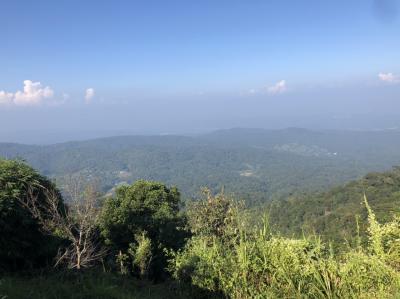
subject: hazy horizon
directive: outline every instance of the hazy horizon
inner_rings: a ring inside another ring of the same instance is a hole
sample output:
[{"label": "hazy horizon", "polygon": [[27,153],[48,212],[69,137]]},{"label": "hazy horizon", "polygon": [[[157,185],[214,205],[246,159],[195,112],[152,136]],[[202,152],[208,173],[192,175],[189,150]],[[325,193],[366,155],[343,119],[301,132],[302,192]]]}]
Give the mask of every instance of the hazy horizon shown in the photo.
[{"label": "hazy horizon", "polygon": [[339,127],[333,128],[331,127],[319,128],[296,126],[268,127],[235,126],[233,127],[224,127],[190,131],[181,130],[175,131],[156,131],[114,130],[88,130],[84,131],[64,130],[28,130],[12,131],[0,130],[0,143],[14,143],[30,145],[48,145],[67,142],[91,140],[100,138],[132,136],[166,136],[171,135],[193,137],[213,133],[219,131],[225,131],[239,129],[281,131],[291,129],[303,129],[316,132],[343,131],[356,132],[396,131],[400,131],[400,127],[367,127],[353,128]]},{"label": "hazy horizon", "polygon": [[94,1],[53,1],[45,0],[32,2],[16,0],[1,2],[0,8],[5,12],[0,20],[0,33],[5,43],[0,49],[0,63],[4,71],[0,73],[0,142],[47,143],[114,135],[120,132],[132,134],[194,134],[235,127],[248,127],[273,129],[296,127],[318,130],[327,129],[370,130],[400,127],[400,39],[399,0],[366,0],[325,2],[317,1],[255,1],[251,3],[231,1],[204,1],[195,4],[177,0],[168,2]]}]

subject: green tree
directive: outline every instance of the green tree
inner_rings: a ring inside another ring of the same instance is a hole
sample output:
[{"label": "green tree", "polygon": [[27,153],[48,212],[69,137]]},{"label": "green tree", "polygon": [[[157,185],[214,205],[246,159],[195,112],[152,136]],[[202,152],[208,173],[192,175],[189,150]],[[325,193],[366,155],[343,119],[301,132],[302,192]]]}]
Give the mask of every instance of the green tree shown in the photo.
[{"label": "green tree", "polygon": [[62,199],[60,193],[52,183],[22,161],[0,159],[0,270],[16,270],[20,268],[29,268],[42,265],[54,257],[57,248],[56,243],[56,239],[43,233],[38,222],[32,214],[22,203],[29,199],[33,199],[37,202],[37,206],[42,209],[47,197],[50,192],[57,197],[57,205],[62,206]]},{"label": "green tree", "polygon": [[169,188],[161,183],[141,180],[129,186],[121,186],[116,191],[116,196],[105,200],[100,221],[101,232],[107,243],[114,249],[114,253],[118,255],[122,270],[122,263],[126,261],[125,255],[131,258],[130,265],[134,265],[136,257],[132,254],[132,248],[140,248],[143,244],[139,244],[137,236],[144,234],[148,237],[151,245],[151,262],[149,266],[149,275],[153,278],[159,278],[163,275],[167,259],[166,251],[171,250],[176,250],[182,247],[186,233],[184,229],[185,224],[184,219],[179,212],[180,200],[180,195],[176,187]]},{"label": "green tree", "polygon": [[204,188],[202,192],[204,198],[190,202],[188,206],[187,213],[188,221],[191,232],[195,235],[204,236],[214,236],[226,239],[232,239],[238,232],[240,219],[239,214],[239,210],[243,208],[243,203],[233,200],[230,196],[226,195],[223,191],[214,196],[210,189]]}]

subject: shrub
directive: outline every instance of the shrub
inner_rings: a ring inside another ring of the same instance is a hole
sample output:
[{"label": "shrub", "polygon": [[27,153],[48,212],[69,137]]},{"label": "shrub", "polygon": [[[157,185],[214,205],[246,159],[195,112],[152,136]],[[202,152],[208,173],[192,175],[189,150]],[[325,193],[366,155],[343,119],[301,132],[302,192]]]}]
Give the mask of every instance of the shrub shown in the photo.
[{"label": "shrub", "polygon": [[139,274],[141,278],[147,277],[149,268],[152,258],[152,247],[151,240],[147,237],[145,232],[143,232],[135,236],[136,243],[131,243],[128,251],[133,263],[133,267],[138,268]]},{"label": "shrub", "polygon": [[383,226],[376,222],[372,211],[366,203],[369,213],[369,245],[363,248],[361,245],[340,255],[336,255],[316,237],[305,237],[301,239],[291,239],[272,234],[268,229],[266,221],[261,229],[254,229],[250,231],[245,231],[239,228],[234,242],[228,242],[219,236],[202,234],[196,235],[187,243],[184,249],[175,254],[170,266],[175,278],[184,283],[189,282],[198,287],[213,291],[221,292],[230,298],[317,298],[391,298],[400,291],[400,275],[398,267],[398,255],[399,223],[397,219]]},{"label": "shrub", "polygon": [[58,204],[62,206],[62,199],[60,193],[52,183],[22,161],[14,160],[6,160],[0,159],[0,269],[8,271],[42,266],[56,254],[57,246],[57,239],[46,235],[42,233],[39,224],[32,215],[22,203],[29,197],[34,197],[40,209],[45,201],[50,192],[58,197]]},{"label": "shrub", "polygon": [[[100,223],[101,232],[105,239],[107,244],[113,248],[115,253],[122,257],[127,254],[131,265],[137,265],[140,269],[142,263],[149,258],[150,254],[145,252],[151,247],[150,276],[158,278],[162,275],[167,264],[166,250],[176,250],[183,246],[185,236],[184,225],[185,227],[184,218],[179,215],[180,195],[176,187],[168,188],[163,184],[155,182],[150,182],[141,180],[130,186],[122,186],[117,189],[115,198],[108,198],[104,203]],[[132,272],[139,275],[140,274],[131,267]],[[144,232],[146,237],[141,236]],[[129,255],[129,248],[132,254]],[[120,265],[124,266],[121,260]]]}]

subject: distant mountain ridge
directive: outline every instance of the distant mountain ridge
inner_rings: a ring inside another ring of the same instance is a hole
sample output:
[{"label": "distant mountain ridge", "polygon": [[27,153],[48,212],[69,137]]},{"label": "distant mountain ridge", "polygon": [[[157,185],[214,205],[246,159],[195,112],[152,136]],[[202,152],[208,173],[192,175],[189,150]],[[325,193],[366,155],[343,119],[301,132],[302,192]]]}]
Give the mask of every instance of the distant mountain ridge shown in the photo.
[{"label": "distant mountain ridge", "polygon": [[49,145],[26,145],[11,143],[0,143],[0,157],[24,159],[44,174],[56,179],[61,185],[67,175],[79,175],[89,178],[99,178],[103,191],[107,192],[122,182],[131,182],[141,178],[162,181],[172,185],[177,185],[185,197],[194,197],[202,186],[207,186],[216,192],[224,186],[226,191],[232,192],[254,204],[288,196],[294,192],[322,190],[359,177],[371,171],[381,171],[400,164],[400,131],[376,131],[372,132],[344,131],[313,131],[297,128],[274,130],[237,128],[193,136],[163,135],[144,136],[146,135],[108,137],[81,141],[74,141]]}]

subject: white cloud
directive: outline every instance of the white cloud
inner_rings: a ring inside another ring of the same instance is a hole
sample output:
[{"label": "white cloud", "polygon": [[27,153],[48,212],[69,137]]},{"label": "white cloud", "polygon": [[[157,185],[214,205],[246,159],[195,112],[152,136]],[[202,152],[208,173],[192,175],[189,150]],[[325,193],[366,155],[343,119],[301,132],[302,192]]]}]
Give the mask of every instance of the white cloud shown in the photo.
[{"label": "white cloud", "polygon": [[14,94],[9,92],[0,91],[0,104],[18,105],[22,106],[33,105],[37,105],[41,104],[45,101],[52,98],[54,94],[54,92],[49,86],[43,87],[40,82],[33,82],[30,80],[24,80],[24,86],[23,91],[18,91]]},{"label": "white cloud", "polygon": [[86,103],[90,103],[92,99],[95,95],[95,90],[92,88],[88,88],[87,90],[86,88],[85,97]]},{"label": "white cloud", "polygon": [[267,88],[269,94],[274,94],[272,95],[284,93],[287,89],[286,85],[286,81],[285,80],[281,80],[274,85]]},{"label": "white cloud", "polygon": [[14,95],[12,93],[8,93],[4,91],[0,91],[0,105],[7,105],[12,104],[13,99]]},{"label": "white cloud", "polygon": [[389,83],[400,83],[400,77],[396,76],[392,73],[379,73],[378,76],[380,80]]}]

